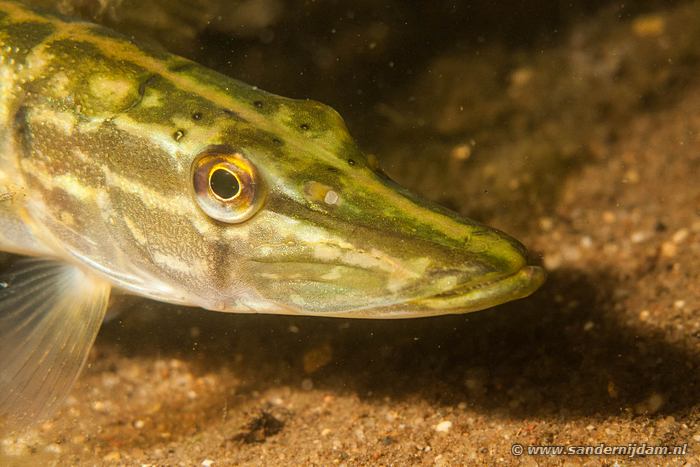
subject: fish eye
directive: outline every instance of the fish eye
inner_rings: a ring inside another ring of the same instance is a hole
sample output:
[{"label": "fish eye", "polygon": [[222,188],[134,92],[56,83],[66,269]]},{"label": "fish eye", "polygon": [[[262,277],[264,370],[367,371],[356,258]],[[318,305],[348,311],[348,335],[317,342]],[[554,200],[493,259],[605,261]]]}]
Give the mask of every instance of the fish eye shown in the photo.
[{"label": "fish eye", "polygon": [[213,194],[223,201],[227,201],[231,200],[240,194],[241,188],[238,178],[234,173],[226,168],[215,168],[210,173],[209,182],[209,186]]},{"label": "fish eye", "polygon": [[194,197],[202,210],[209,216],[219,221],[229,223],[239,223],[249,219],[259,210],[263,203],[265,196],[265,188],[260,176],[252,162],[241,153],[227,148],[216,147],[205,150],[196,157],[192,166],[192,176]]}]

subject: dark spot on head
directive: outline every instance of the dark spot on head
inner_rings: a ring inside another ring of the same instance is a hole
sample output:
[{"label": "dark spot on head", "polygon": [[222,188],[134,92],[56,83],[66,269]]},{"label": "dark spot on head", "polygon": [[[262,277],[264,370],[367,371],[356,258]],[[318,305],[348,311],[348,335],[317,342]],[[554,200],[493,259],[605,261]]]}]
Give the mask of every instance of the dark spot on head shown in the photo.
[{"label": "dark spot on head", "polygon": [[192,119],[196,121],[197,121],[201,120],[202,116],[201,112],[196,112],[192,114]]},{"label": "dark spot on head", "polygon": [[279,146],[285,145],[284,144],[284,143],[280,138],[274,137],[273,136],[272,141],[273,143]]},{"label": "dark spot on head", "polygon": [[181,129],[179,129],[173,133],[173,139],[178,142],[185,136],[185,131]]},{"label": "dark spot on head", "polygon": [[304,123],[300,125],[300,128],[304,131],[308,131],[310,129],[310,125],[306,123]]},{"label": "dark spot on head", "polygon": [[255,101],[254,102],[254,106],[259,109],[263,108],[264,105],[262,101],[257,100]]},{"label": "dark spot on head", "polygon": [[223,109],[223,112],[229,117],[242,122],[246,122],[247,120],[242,117],[236,112],[232,110],[228,109]]},{"label": "dark spot on head", "polygon": [[332,173],[336,174],[339,173],[339,169],[335,167],[328,167],[327,170]]},{"label": "dark spot on head", "polygon": [[168,68],[169,71],[174,72],[181,72],[192,68],[196,65],[190,62],[180,62],[170,65]]},{"label": "dark spot on head", "polygon": [[353,159],[348,159],[348,164],[352,166],[354,166],[356,163],[357,162]]},{"label": "dark spot on head", "polygon": [[155,74],[151,74],[144,80],[139,83],[138,92],[139,97],[139,101],[144,97],[147,86],[158,77]]}]

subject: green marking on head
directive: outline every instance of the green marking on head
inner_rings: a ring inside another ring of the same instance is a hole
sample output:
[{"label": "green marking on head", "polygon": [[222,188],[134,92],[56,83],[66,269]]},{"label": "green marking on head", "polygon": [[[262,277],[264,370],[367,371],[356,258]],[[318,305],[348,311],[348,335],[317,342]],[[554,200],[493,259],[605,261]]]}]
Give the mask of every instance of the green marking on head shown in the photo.
[{"label": "green marking on head", "polygon": [[31,50],[54,32],[55,28],[51,23],[28,21],[27,22],[11,23],[3,25],[0,37],[4,43],[13,44],[13,52],[12,56],[18,63],[23,63],[26,57],[31,51]]}]

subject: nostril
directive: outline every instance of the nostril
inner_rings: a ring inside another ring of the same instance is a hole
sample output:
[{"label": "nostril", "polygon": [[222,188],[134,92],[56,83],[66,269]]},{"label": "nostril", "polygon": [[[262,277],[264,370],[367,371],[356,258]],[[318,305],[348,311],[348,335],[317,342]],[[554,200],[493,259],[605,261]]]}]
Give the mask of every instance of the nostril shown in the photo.
[{"label": "nostril", "polygon": [[505,237],[511,244],[523,257],[527,258],[529,255],[528,249],[519,241],[510,236],[506,236],[506,234],[503,234]]}]

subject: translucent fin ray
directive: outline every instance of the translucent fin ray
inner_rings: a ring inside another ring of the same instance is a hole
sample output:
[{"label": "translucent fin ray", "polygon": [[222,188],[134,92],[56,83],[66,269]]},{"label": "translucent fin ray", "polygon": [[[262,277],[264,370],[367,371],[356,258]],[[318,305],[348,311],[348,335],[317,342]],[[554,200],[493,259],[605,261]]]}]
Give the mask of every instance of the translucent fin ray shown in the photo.
[{"label": "translucent fin ray", "polygon": [[73,266],[51,261],[31,259],[18,261],[0,280],[0,312],[0,433],[22,428],[47,416],[64,400],[84,363],[104,317],[109,297],[110,287],[106,282],[92,278]]}]

